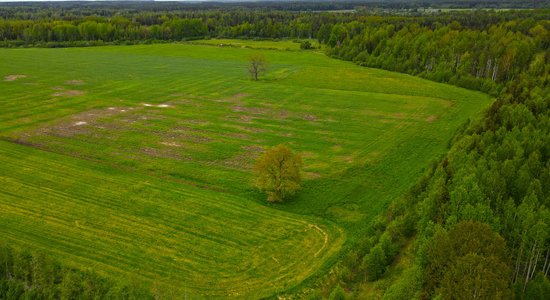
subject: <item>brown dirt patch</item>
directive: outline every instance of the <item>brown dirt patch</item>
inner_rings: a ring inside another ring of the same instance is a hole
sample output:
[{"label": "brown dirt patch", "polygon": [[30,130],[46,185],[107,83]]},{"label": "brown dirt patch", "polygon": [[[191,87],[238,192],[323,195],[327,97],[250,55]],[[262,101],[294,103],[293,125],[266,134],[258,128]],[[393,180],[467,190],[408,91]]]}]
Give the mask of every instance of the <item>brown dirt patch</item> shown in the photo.
[{"label": "brown dirt patch", "polygon": [[118,129],[121,127],[117,124],[105,123],[99,120],[104,117],[108,117],[123,113],[129,110],[129,108],[113,107],[102,109],[94,109],[76,114],[65,120],[51,126],[43,127],[31,132],[24,134],[28,137],[50,135],[48,136],[69,137],[81,134],[90,134],[93,132],[93,128],[110,129]]},{"label": "brown dirt patch", "polygon": [[8,75],[4,77],[4,81],[11,82],[11,81],[15,81],[19,79],[22,79],[27,77],[26,75],[18,74],[14,74],[12,75]]},{"label": "brown dirt patch", "polygon": [[74,97],[84,95],[85,93],[84,91],[76,90],[64,90],[66,91],[62,91],[52,94],[52,96],[57,97]]}]

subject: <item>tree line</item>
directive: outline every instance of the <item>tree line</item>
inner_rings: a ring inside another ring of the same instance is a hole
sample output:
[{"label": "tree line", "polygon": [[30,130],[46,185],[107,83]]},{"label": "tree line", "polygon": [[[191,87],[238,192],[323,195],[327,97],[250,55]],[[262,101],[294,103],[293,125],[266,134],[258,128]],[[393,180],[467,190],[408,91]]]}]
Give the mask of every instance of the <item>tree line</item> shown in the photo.
[{"label": "tree line", "polygon": [[[294,38],[316,38],[325,43],[329,43],[329,39],[332,35],[331,47],[336,43],[352,43],[358,51],[347,53],[332,53],[346,59],[353,59],[367,47],[351,40],[364,30],[374,30],[380,26],[394,26],[385,30],[391,37],[395,33],[406,34],[400,31],[406,26],[409,31],[420,22],[420,27],[434,30],[454,23],[453,28],[469,29],[477,31],[487,31],[491,25],[502,24],[514,20],[520,23],[505,29],[529,35],[534,33],[527,32],[526,28],[532,28],[532,23],[544,23],[548,16],[548,11],[509,11],[505,12],[485,11],[422,14],[411,13],[388,15],[377,15],[376,11],[368,10],[341,13],[274,10],[252,10],[235,7],[228,9],[185,10],[165,11],[146,5],[148,8],[119,10],[107,7],[100,9],[95,5],[85,6],[78,9],[58,9],[40,5],[25,7],[0,6],[0,46],[6,47],[29,46],[54,47],[165,42],[211,37],[232,38],[258,38],[271,39]],[[407,37],[396,36],[400,39]],[[376,41],[370,40],[370,44]]]}]

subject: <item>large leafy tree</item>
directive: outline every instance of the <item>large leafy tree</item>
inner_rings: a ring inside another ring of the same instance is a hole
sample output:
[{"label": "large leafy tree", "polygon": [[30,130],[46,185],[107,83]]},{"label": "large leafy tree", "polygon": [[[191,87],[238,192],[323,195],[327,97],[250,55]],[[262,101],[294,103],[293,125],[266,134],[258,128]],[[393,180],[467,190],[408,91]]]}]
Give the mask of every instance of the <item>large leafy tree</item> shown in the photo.
[{"label": "large leafy tree", "polygon": [[512,294],[509,280],[511,271],[508,265],[508,254],[504,239],[488,225],[480,222],[462,221],[447,232],[443,229],[438,230],[434,236],[433,241],[428,250],[427,283],[429,289],[440,285],[439,293],[446,299],[509,299]]},{"label": "large leafy tree", "polygon": [[293,153],[291,149],[284,145],[278,145],[267,151],[260,156],[257,161],[254,169],[256,174],[256,186],[268,196],[267,200],[271,202],[279,202],[295,194],[300,187],[302,161],[300,155]]}]

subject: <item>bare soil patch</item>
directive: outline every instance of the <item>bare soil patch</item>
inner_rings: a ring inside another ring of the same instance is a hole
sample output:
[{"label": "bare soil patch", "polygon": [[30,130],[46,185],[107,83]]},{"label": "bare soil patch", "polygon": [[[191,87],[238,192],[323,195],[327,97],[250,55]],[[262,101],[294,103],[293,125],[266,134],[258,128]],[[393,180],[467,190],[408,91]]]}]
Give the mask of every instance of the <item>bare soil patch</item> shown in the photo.
[{"label": "bare soil patch", "polygon": [[120,129],[120,124],[101,122],[100,118],[108,117],[123,113],[129,110],[128,108],[116,107],[111,107],[103,109],[94,109],[73,115],[70,118],[53,125],[40,128],[24,135],[28,138],[35,136],[44,136],[44,135],[64,137],[72,137],[81,134],[91,134],[94,128],[98,128],[111,130]]},{"label": "bare soil patch", "polygon": [[8,75],[4,77],[4,81],[11,82],[11,81],[15,81],[19,79],[22,79],[27,77],[26,75],[18,74],[14,74],[12,75]]}]

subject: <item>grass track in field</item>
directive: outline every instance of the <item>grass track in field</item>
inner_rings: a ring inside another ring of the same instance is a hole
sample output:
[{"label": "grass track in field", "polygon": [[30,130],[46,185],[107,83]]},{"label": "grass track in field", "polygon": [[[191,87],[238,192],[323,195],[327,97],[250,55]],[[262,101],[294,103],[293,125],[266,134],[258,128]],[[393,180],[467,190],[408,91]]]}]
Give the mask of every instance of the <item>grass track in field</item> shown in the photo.
[{"label": "grass track in field", "polygon": [[[361,234],[360,228],[393,199],[402,195],[430,160],[443,153],[447,142],[459,125],[488,105],[490,99],[485,95],[400,74],[364,68],[329,58],[317,52],[283,51],[197,45],[166,45],[55,49],[0,49],[0,76],[27,75],[12,81],[0,81],[0,185],[0,238],[19,244],[41,248],[77,267],[92,267],[114,276],[138,274],[149,283],[157,281],[184,288],[194,295],[260,297],[294,286],[323,267],[341,247],[345,238],[350,246]],[[304,188],[297,197],[287,204],[264,206],[262,195],[252,189],[250,169],[254,159],[265,148],[285,142],[305,157]],[[263,52],[269,63],[269,72],[259,83],[247,79],[246,58],[257,52]],[[233,42],[253,47],[254,41]]]}]

